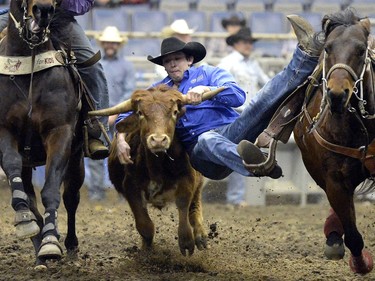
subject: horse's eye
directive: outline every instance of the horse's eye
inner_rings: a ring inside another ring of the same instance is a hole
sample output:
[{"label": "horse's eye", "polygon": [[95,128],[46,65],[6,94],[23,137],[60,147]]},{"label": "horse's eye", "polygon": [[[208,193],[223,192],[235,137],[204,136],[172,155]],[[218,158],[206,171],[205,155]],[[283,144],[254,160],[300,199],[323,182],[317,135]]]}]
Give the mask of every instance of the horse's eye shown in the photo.
[{"label": "horse's eye", "polygon": [[362,48],[359,48],[358,51],[358,56],[362,57],[362,56],[366,55],[365,54],[366,49]]},{"label": "horse's eye", "polygon": [[330,46],[326,46],[324,49],[327,54],[330,54],[331,50],[331,47]]},{"label": "horse's eye", "polygon": [[139,110],[138,109],[137,114],[139,117],[143,117],[144,116],[142,111]]},{"label": "horse's eye", "polygon": [[176,117],[177,117],[177,116],[179,112],[180,111],[176,110],[173,112],[173,116]]}]

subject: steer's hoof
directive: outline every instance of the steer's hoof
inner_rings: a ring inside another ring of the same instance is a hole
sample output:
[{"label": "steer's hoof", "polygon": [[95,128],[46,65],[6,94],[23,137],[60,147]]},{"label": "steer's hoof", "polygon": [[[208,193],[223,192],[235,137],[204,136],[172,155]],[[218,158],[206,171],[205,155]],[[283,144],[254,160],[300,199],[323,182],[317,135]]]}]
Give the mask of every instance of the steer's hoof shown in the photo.
[{"label": "steer's hoof", "polygon": [[47,235],[49,236],[44,237],[40,246],[38,253],[38,258],[43,260],[52,259],[58,260],[61,259],[62,255],[62,249],[56,237],[52,235]]}]

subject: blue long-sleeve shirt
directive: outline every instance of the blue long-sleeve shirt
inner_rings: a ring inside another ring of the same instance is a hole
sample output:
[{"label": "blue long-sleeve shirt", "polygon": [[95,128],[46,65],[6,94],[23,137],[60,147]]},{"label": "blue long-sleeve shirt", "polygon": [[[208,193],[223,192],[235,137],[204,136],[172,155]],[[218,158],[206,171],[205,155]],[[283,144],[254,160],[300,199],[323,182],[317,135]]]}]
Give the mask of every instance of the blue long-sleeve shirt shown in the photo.
[{"label": "blue long-sleeve shirt", "polygon": [[[178,121],[176,125],[176,134],[186,149],[190,149],[197,141],[198,136],[204,132],[215,129],[233,122],[239,115],[233,108],[241,106],[245,102],[246,96],[245,92],[237,85],[232,75],[225,70],[215,67],[207,65],[202,65],[198,67],[193,66],[186,71],[179,87],[181,93],[185,94],[191,89],[197,86],[208,86],[213,90],[224,85],[226,89],[211,99],[194,106],[190,105],[186,106],[186,112]],[[153,84],[152,87],[163,84],[173,87],[173,81],[168,75],[166,78]],[[129,115],[129,113],[123,113],[118,116],[116,123],[117,123]]]}]

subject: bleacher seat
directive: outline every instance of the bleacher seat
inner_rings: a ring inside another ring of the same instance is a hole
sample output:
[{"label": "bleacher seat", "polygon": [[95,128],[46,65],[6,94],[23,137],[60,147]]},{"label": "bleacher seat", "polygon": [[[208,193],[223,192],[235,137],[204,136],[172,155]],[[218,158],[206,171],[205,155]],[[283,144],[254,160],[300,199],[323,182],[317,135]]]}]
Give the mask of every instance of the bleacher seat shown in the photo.
[{"label": "bleacher seat", "polygon": [[[253,34],[257,33],[274,34],[287,34],[290,30],[289,26],[287,25],[287,21],[286,17],[283,13],[279,12],[273,12],[266,11],[262,12],[255,12],[250,15],[249,20],[249,25],[252,30]],[[283,42],[282,40],[269,40],[261,39],[254,43],[254,50],[259,54],[263,56],[270,57],[280,57],[282,48]]]},{"label": "bleacher seat", "polygon": [[198,4],[199,0],[161,0],[159,9],[163,11],[171,12],[175,11],[190,10],[190,9],[194,10],[194,9]]},{"label": "bleacher seat", "polygon": [[202,10],[211,12],[226,11],[230,11],[235,9],[237,0],[206,0],[202,1],[202,0],[199,3],[199,10]]},{"label": "bleacher seat", "polygon": [[194,29],[199,32],[203,32],[207,31],[207,22],[206,13],[201,11],[176,11],[171,14],[171,22],[178,19],[183,19],[187,22],[189,27]]},{"label": "bleacher seat", "polygon": [[163,29],[162,28],[168,25],[168,16],[166,12],[162,11],[159,11],[154,10],[150,11],[134,11],[131,15],[131,31],[140,32],[159,32]]},{"label": "bleacher seat", "polygon": [[315,0],[277,0],[274,5],[274,11],[277,12],[282,12],[285,14],[294,14],[299,13],[305,11],[311,11],[312,3]]},{"label": "bleacher seat", "polygon": [[129,31],[128,14],[123,12],[125,11],[124,10],[117,8],[113,8],[97,7],[92,10],[93,25],[93,29],[96,30],[104,30],[105,27],[110,26],[115,26],[121,31]]},{"label": "bleacher seat", "polygon": [[264,11],[265,9],[265,5],[264,0],[237,0],[236,6],[236,10],[238,11],[242,11],[255,12]]},{"label": "bleacher seat", "polygon": [[302,12],[297,14],[299,15],[305,19],[311,24],[315,31],[321,31],[322,29],[322,20],[323,16],[321,13],[311,12]]},{"label": "bleacher seat", "polygon": [[369,16],[370,14],[374,14],[375,10],[375,1],[373,0],[353,0],[353,1],[351,4],[352,8],[353,6],[359,14],[364,17],[365,16]]},{"label": "bleacher seat", "polygon": [[215,32],[225,32],[225,29],[222,27],[221,22],[224,18],[228,18],[235,14],[239,17],[241,18],[245,18],[244,14],[241,12],[221,11],[219,12],[215,12],[211,14],[210,19],[210,31]]},{"label": "bleacher seat", "polygon": [[130,38],[124,48],[124,55],[132,57],[133,56],[147,56],[149,55],[156,56],[160,54],[160,50],[161,40],[158,38]]},{"label": "bleacher seat", "polygon": [[311,11],[325,14],[335,13],[340,11],[341,9],[341,5],[345,2],[347,2],[347,0],[314,0]]},{"label": "bleacher seat", "polygon": [[289,28],[287,24],[287,20],[285,15],[280,12],[271,12],[265,11],[263,12],[255,12],[250,14],[249,19],[249,24],[251,28],[253,33],[285,33],[289,32]]}]

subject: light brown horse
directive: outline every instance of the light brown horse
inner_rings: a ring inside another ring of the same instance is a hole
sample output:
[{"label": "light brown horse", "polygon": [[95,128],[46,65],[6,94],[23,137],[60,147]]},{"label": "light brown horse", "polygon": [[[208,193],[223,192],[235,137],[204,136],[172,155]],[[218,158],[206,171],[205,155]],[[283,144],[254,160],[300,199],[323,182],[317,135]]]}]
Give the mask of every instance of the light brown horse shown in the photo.
[{"label": "light brown horse", "polygon": [[373,267],[373,261],[369,252],[364,249],[364,241],[356,225],[356,218],[353,198],[356,187],[375,174],[375,90],[374,63],[371,59],[372,50],[367,46],[370,32],[370,22],[367,18],[361,19],[350,9],[338,13],[325,16],[322,21],[323,32],[325,37],[324,48],[319,61],[319,67],[313,75],[310,82],[313,87],[309,87],[303,107],[303,111],[298,120],[294,129],[295,140],[301,151],[304,163],[309,173],[316,182],[325,192],[332,208],[331,213],[326,222],[325,231],[327,239],[326,254],[333,258],[342,258],[344,254],[342,235],[344,235],[344,243],[351,253],[350,266],[353,272],[365,274],[371,271]]},{"label": "light brown horse", "polygon": [[[78,241],[75,231],[75,215],[79,200],[79,189],[82,185],[84,176],[83,161],[81,117],[79,108],[80,102],[77,83],[75,83],[70,66],[65,63],[67,58],[55,50],[50,39],[50,23],[55,14],[56,0],[11,0],[10,5],[10,14],[7,35],[0,44],[0,163],[8,178],[12,192],[12,206],[16,213],[15,219],[16,235],[20,239],[31,238],[35,248],[37,265],[43,265],[46,259],[58,259],[62,257],[63,251],[60,245],[57,224],[57,212],[60,202],[60,185],[64,183],[64,201],[68,214],[68,232],[65,239],[65,245],[69,253],[76,253]],[[35,193],[31,180],[32,168],[46,163],[46,178],[41,194],[44,210],[43,215],[38,211]]]}]

